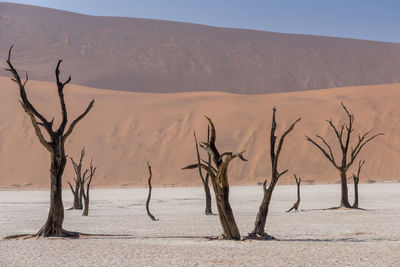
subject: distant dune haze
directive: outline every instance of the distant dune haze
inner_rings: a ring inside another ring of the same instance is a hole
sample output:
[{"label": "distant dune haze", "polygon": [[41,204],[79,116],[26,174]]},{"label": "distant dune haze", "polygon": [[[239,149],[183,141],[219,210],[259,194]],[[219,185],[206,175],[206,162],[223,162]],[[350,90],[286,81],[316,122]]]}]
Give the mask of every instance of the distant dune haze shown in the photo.
[{"label": "distant dune haze", "polygon": [[[343,122],[346,118],[340,106],[340,101],[344,102],[355,116],[355,139],[358,132],[370,130],[382,131],[386,134],[366,146],[359,158],[367,160],[360,179],[363,184],[370,179],[378,181],[400,181],[398,162],[400,150],[400,107],[398,103],[400,96],[400,84],[352,87],[298,92],[258,95],[242,95],[218,92],[195,92],[160,94],[113,91],[70,85],[65,88],[65,92],[70,121],[84,110],[92,97],[96,100],[94,108],[75,129],[66,145],[66,154],[78,158],[82,146],[86,146],[86,166],[92,157],[98,168],[94,186],[145,186],[148,176],[146,161],[150,161],[153,168],[153,182],[156,186],[169,185],[201,185],[197,170],[181,170],[181,168],[196,161],[193,134],[195,128],[200,141],[206,138],[207,123],[204,114],[214,119],[217,133],[217,145],[221,151],[239,151],[246,149],[247,162],[233,161],[229,172],[231,184],[252,185],[270,178],[269,140],[272,106],[277,106],[278,137],[298,116],[303,118],[287,138],[283,148],[279,164],[279,170],[290,169],[279,183],[293,182],[294,172],[305,180],[313,180],[317,183],[335,183],[339,181],[337,170],[310,144],[305,141],[305,135],[319,134],[326,137],[333,144],[338,143],[325,120],[330,118]],[[18,103],[18,87],[7,78],[0,76],[0,187],[21,186],[25,188],[49,186],[49,154],[38,141],[28,117]],[[49,118],[56,115],[55,125],[58,125],[60,112],[54,83],[30,81],[27,87],[27,92],[35,106]],[[63,182],[73,179],[73,168],[68,162]],[[349,177],[356,169],[357,161],[348,173]],[[63,67],[64,75],[68,72]]]},{"label": "distant dune haze", "polygon": [[[141,92],[164,93],[202,91],[217,91],[246,94],[258,94],[361,85],[392,83],[400,82],[400,44],[292,34],[285,34],[250,30],[222,28],[183,23],[145,19],[89,16],[45,8],[6,3],[0,3],[0,58],[5,58],[10,44],[15,43],[15,61],[21,70],[26,70],[34,80],[53,81],[53,70],[58,58],[64,59],[64,69],[73,76],[73,83],[98,88]],[[0,75],[6,76],[4,70]]]}]

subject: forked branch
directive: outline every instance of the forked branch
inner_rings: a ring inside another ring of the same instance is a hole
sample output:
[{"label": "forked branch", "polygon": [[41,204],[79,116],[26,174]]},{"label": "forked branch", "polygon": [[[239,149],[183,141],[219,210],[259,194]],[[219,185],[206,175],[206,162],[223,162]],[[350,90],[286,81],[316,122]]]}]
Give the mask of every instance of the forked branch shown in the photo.
[{"label": "forked branch", "polygon": [[[84,199],[84,209],[82,215],[83,216],[88,216],[89,208],[89,202],[90,200],[89,195],[91,183],[94,176],[97,168],[93,166],[93,163],[91,159],[90,165],[90,169],[85,170],[84,175],[83,173],[82,191],[82,195]],[[86,192],[85,189],[84,187],[86,183]],[[86,176],[89,172],[89,174],[86,178]]]}]

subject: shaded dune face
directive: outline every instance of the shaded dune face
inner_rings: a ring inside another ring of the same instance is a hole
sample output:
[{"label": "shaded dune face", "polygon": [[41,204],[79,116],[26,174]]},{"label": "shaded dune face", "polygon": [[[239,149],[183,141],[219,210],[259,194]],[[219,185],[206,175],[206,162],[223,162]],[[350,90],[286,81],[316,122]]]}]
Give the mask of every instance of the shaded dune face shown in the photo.
[{"label": "shaded dune face", "polygon": [[[118,186],[125,184],[132,186],[145,186],[148,176],[146,161],[150,161],[153,169],[153,184],[157,186],[168,185],[201,185],[197,171],[184,171],[180,168],[197,161],[192,130],[196,129],[199,141],[206,139],[207,123],[204,113],[214,119],[217,132],[217,144],[221,151],[240,151],[247,149],[245,155],[249,162],[232,162],[229,174],[232,184],[254,184],[270,178],[270,160],[268,156],[269,133],[273,105],[277,107],[278,135],[296,119],[302,117],[301,121],[286,139],[280,158],[279,170],[289,169],[288,174],[283,177],[279,183],[293,182],[292,173],[302,176],[305,185],[309,179],[319,183],[338,183],[339,174],[315,147],[305,141],[305,135],[321,134],[334,144],[338,143],[325,120],[331,118],[336,122],[344,122],[346,117],[340,106],[340,101],[344,102],[355,116],[355,139],[358,131],[377,130],[386,134],[366,146],[358,158],[367,160],[360,178],[361,184],[371,179],[379,181],[398,180],[398,162],[400,142],[400,109],[398,102],[400,95],[400,84],[351,87],[299,92],[259,95],[241,95],[218,92],[197,92],[162,94],[139,93],[104,90],[73,85],[64,88],[70,118],[74,118],[86,108],[87,102],[95,97],[96,103],[94,109],[76,128],[66,145],[66,154],[78,158],[82,146],[86,146],[87,166],[91,157],[98,168],[95,186]],[[18,103],[18,89],[8,78],[2,77],[0,81],[0,187],[16,185],[31,187],[47,187],[49,183],[49,157],[47,152],[39,143],[29,120]],[[35,106],[49,118],[56,115],[55,126],[61,121],[55,83],[29,81],[27,87],[27,92]],[[73,166],[68,162],[63,181],[72,180]],[[356,172],[356,162],[348,173]]]},{"label": "shaded dune face", "polygon": [[[28,70],[33,80],[53,81],[52,70],[57,59],[64,58],[64,69],[69,70],[76,84],[107,89],[144,92],[161,92],[216,91],[249,94],[295,91],[348,86],[390,83],[400,82],[400,44],[356,40],[236,29],[219,28],[193,24],[131,18],[103,17],[96,17],[37,7],[4,3],[0,3],[0,58],[4,58],[11,43],[16,43],[15,52],[21,70]],[[0,75],[6,75],[0,71]]]}]

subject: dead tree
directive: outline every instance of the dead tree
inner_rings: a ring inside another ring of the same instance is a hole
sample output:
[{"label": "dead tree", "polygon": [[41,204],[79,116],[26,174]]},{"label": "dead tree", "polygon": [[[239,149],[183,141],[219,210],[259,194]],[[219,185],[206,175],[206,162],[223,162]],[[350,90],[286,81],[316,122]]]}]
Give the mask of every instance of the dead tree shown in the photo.
[{"label": "dead tree", "polygon": [[337,126],[330,120],[327,121],[330,127],[334,133],[339,143],[341,159],[337,162],[332,149],[327,140],[319,135],[315,135],[315,138],[320,140],[323,144],[318,143],[317,141],[307,136],[306,139],[308,141],[318,148],[329,161],[340,173],[341,189],[341,203],[339,208],[352,208],[349,202],[348,198],[347,171],[352,165],[362,149],[365,145],[377,137],[384,134],[380,133],[370,136],[372,131],[368,131],[363,134],[358,134],[358,140],[355,144],[355,146],[351,146],[351,139],[354,128],[354,117],[342,102],[341,104],[348,118],[348,122]]},{"label": "dead tree", "polygon": [[[213,215],[212,210],[211,198],[211,194],[209,184],[209,179],[210,175],[207,171],[205,178],[204,176],[201,167],[199,167],[199,173],[201,180],[202,181],[205,193],[206,201],[205,215]],[[198,143],[195,131],[194,132],[194,137],[198,163],[199,164],[201,163],[201,159],[198,146]],[[208,130],[207,143],[209,142],[210,136],[210,129],[208,125]],[[211,163],[211,155],[208,154],[208,159],[207,164],[210,165]]]},{"label": "dead tree", "polygon": [[[64,216],[64,209],[62,199],[62,177],[66,163],[66,158],[64,146],[67,139],[73,131],[77,123],[87,115],[94,105],[94,100],[91,101],[84,112],[80,115],[67,127],[68,120],[66,107],[64,99],[64,88],[71,80],[71,76],[64,82],[60,82],[60,65],[62,60],[58,61],[55,71],[56,81],[58,92],[59,101],[61,106],[62,120],[58,129],[53,130],[53,125],[54,119],[50,120],[46,119],[31,103],[28,99],[25,88],[28,78],[27,74],[25,81],[22,81],[18,72],[11,62],[11,54],[13,46],[11,46],[8,55],[7,63],[9,67],[7,71],[11,72],[13,76],[12,80],[19,86],[20,100],[20,104],[30,119],[36,134],[41,144],[49,151],[51,160],[50,173],[50,207],[47,220],[43,226],[34,236],[40,237],[59,236],[77,236],[78,233],[66,231],[62,227]],[[49,142],[43,134],[43,130],[48,134]]]},{"label": "dead tree", "polygon": [[267,187],[267,180],[264,181],[263,186],[264,196],[257,215],[253,232],[249,233],[246,239],[264,239],[262,240],[274,239],[273,236],[268,235],[265,231],[265,227],[271,199],[274,189],[280,177],[288,171],[287,170],[280,172],[278,170],[278,162],[279,158],[285,138],[294,128],[297,123],[302,119],[299,118],[291,124],[291,126],[284,132],[279,141],[277,149],[275,149],[276,142],[278,137],[274,135],[277,127],[276,120],[276,107],[273,108],[272,123],[270,137],[270,148],[271,170],[271,181]]},{"label": "dead tree", "polygon": [[211,119],[206,116],[210,127],[210,137],[209,141],[200,143],[200,146],[210,155],[215,166],[207,161],[202,160],[202,162],[190,165],[183,168],[184,169],[195,169],[200,166],[202,168],[210,175],[213,187],[221,225],[223,230],[222,238],[229,239],[240,240],[241,238],[239,230],[235,221],[233,213],[229,201],[229,192],[228,169],[230,162],[237,157],[243,161],[247,161],[243,156],[244,151],[239,153],[225,152],[220,154],[215,144],[216,138],[216,133],[214,125]]},{"label": "dead tree", "polygon": [[[83,211],[82,216],[88,216],[89,208],[89,192],[91,183],[96,171],[96,167],[93,167],[93,164],[91,160],[90,164],[90,168],[89,175],[86,177],[87,172],[88,174],[88,170],[85,171],[83,176],[82,189],[83,187],[82,194],[84,201],[84,207]],[[86,183],[86,192],[84,188]]]},{"label": "dead tree", "polygon": [[357,170],[357,175],[353,174],[354,187],[354,191],[355,197],[354,202],[352,208],[358,208],[358,199],[359,201],[358,194],[358,188],[359,180],[361,169],[365,163],[365,160],[361,161],[359,161],[358,172]]},{"label": "dead tree", "polygon": [[300,202],[300,191],[301,177],[297,177],[295,173],[294,175],[295,181],[296,181],[297,189],[297,200],[294,204],[287,212],[289,212],[293,210],[294,209],[296,213],[298,210],[298,209]]},{"label": "dead tree", "polygon": [[147,162],[148,169],[149,171],[148,186],[149,188],[148,195],[146,203],[146,210],[148,215],[153,221],[157,221],[157,220],[151,213],[149,208],[149,204],[151,199],[152,185],[151,186],[152,172],[151,167],[148,161]]},{"label": "dead tree", "polygon": [[[82,148],[81,154],[80,158],[79,163],[76,163],[72,157],[69,157],[72,163],[76,176],[76,178],[74,178],[75,186],[75,190],[72,185],[69,181],[67,182],[69,185],[72,192],[74,198],[73,205],[70,209],[82,209],[83,207],[83,203],[82,199],[83,195],[84,187],[83,183],[85,174],[83,176],[82,173],[82,163],[85,153],[85,148]],[[84,171],[87,172],[88,170]]]}]

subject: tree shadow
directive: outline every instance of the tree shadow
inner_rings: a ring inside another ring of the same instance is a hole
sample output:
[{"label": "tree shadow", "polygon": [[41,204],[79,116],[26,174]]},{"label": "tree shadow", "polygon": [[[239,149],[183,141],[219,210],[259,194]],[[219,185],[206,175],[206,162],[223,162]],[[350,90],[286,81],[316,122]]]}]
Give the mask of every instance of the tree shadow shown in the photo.
[{"label": "tree shadow", "polygon": [[[53,240],[76,239],[108,240],[133,240],[160,239],[187,239],[209,241],[216,241],[227,240],[226,238],[222,238],[221,236],[205,236],[181,235],[159,236],[136,236],[125,234],[87,234],[79,233],[79,236],[69,237],[46,237],[46,239]],[[400,239],[391,238],[380,238],[362,239],[354,238],[348,237],[350,238],[284,238],[262,239],[249,239],[243,238],[241,241],[251,242],[254,241],[295,242],[328,243],[344,242],[353,243],[376,242],[399,242]],[[3,238],[3,240],[24,240],[37,239],[36,235],[20,234],[18,235],[13,235]],[[239,240],[228,240],[237,242]]]},{"label": "tree shadow", "polygon": [[43,238],[50,239],[94,239],[97,237],[101,238],[110,237],[128,237],[132,235],[118,234],[91,234],[76,232],[70,232],[73,234],[66,236],[55,236],[43,237],[36,234],[24,234],[10,235],[3,238],[3,240],[27,240]]},{"label": "tree shadow", "polygon": [[151,239],[186,239],[203,240],[207,241],[212,240],[221,240],[217,237],[211,236],[194,236],[190,235],[186,236],[182,235],[168,236],[143,236],[123,235],[91,235],[83,237],[86,239],[97,239],[118,240],[137,240],[144,239],[142,240]]},{"label": "tree shadow", "polygon": [[340,210],[352,210],[369,211],[375,211],[372,209],[367,209],[358,207],[356,208],[349,208],[340,206],[338,207],[323,208],[309,209],[303,209],[299,210],[302,212],[315,211],[323,211]]}]

